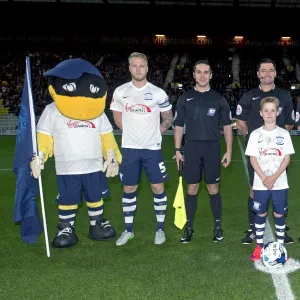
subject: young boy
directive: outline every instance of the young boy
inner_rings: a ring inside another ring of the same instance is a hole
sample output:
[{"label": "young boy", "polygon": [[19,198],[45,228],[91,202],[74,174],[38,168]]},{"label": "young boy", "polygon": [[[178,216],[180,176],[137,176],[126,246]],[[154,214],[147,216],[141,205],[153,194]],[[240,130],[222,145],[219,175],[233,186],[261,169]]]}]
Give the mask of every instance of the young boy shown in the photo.
[{"label": "young boy", "polygon": [[286,173],[286,169],[290,161],[290,155],[295,153],[289,132],[285,129],[281,128],[276,125],[276,119],[279,114],[279,100],[275,97],[265,97],[260,104],[260,114],[264,121],[264,125],[251,133],[245,154],[250,156],[250,161],[255,171],[253,187],[254,194],[253,209],[256,213],[255,220],[256,239],[257,245],[251,257],[251,261],[259,260],[262,248],[264,244],[263,240],[269,200],[272,196],[273,211],[275,218],[276,237],[279,243],[284,243],[285,225],[285,215],[287,212],[288,203],[287,205],[288,181]]}]

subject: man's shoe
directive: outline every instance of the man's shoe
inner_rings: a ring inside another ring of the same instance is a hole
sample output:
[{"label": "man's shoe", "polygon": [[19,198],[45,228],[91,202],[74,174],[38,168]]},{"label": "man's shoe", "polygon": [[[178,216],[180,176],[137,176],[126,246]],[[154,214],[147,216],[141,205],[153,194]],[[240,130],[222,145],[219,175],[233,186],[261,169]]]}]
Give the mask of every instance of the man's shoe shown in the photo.
[{"label": "man's shoe", "polygon": [[125,230],[121,235],[119,239],[116,241],[116,245],[119,246],[125,245],[128,241],[134,238],[134,234],[133,232],[129,232]]},{"label": "man's shoe", "polygon": [[246,230],[246,234],[245,236],[242,240],[242,244],[250,244],[256,239],[256,235],[254,233],[250,228],[247,232]]},{"label": "man's shoe", "polygon": [[185,227],[184,233],[180,240],[181,243],[188,243],[192,240],[191,239],[194,235],[194,231],[192,227]]},{"label": "man's shoe", "polygon": [[166,240],[165,234],[163,230],[159,229],[156,233],[155,235],[155,239],[154,243],[157,245],[163,244]]},{"label": "man's shoe", "polygon": [[284,243],[286,244],[290,244],[294,243],[293,237],[292,239],[290,236],[286,233],[288,232],[285,232]]},{"label": "man's shoe", "polygon": [[216,242],[220,242],[222,241],[224,237],[223,236],[223,229],[222,231],[221,227],[218,227],[214,229],[213,232],[213,241]]}]

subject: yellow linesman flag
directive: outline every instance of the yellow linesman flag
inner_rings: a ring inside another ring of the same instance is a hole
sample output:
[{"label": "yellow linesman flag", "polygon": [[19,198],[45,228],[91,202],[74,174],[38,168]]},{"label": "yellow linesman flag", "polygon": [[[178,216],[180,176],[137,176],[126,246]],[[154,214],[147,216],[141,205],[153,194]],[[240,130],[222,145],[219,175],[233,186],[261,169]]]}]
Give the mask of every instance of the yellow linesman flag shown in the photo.
[{"label": "yellow linesman flag", "polygon": [[173,206],[175,209],[175,214],[174,223],[177,228],[182,229],[186,223],[187,219],[186,218],[186,212],[185,205],[183,188],[182,181],[182,176],[179,176],[179,183]]}]

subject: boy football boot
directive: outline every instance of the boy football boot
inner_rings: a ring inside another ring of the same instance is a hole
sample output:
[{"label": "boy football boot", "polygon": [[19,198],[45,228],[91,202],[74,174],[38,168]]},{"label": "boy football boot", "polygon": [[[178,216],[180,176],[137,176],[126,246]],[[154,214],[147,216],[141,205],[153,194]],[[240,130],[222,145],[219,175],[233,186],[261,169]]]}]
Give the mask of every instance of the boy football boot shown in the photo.
[{"label": "boy football boot", "polygon": [[250,258],[252,261],[256,261],[261,259],[261,255],[262,247],[258,245],[257,245],[252,254]]}]

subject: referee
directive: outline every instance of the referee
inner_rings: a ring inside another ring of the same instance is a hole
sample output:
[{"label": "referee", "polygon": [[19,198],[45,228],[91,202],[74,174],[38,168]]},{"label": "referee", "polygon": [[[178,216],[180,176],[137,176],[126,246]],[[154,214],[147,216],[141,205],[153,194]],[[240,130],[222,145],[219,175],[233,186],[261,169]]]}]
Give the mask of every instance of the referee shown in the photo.
[{"label": "referee", "polygon": [[[263,120],[260,115],[260,103],[263,98],[271,96],[278,98],[280,102],[279,107],[279,115],[277,118],[277,125],[289,131],[293,128],[295,116],[294,118],[293,104],[290,92],[279,88],[275,86],[274,82],[276,75],[276,63],[272,60],[268,58],[263,58],[257,65],[257,76],[260,82],[260,86],[245,93],[237,106],[236,114],[237,128],[246,138],[246,144],[252,131],[262,126],[263,126]],[[248,208],[249,228],[246,233],[245,237],[241,240],[243,244],[251,244],[254,239],[255,241],[255,225],[254,227],[255,214],[252,210],[253,204],[253,191],[252,189],[254,177],[254,170],[250,162],[249,156],[247,157],[250,189],[250,194],[248,198]],[[293,243],[293,239],[285,233],[284,241],[286,244]]]},{"label": "referee", "polygon": [[[221,162],[225,168],[230,164],[232,151],[232,124],[230,108],[225,98],[215,91],[210,88],[209,82],[212,77],[212,71],[209,62],[205,60],[201,60],[195,63],[193,70],[193,76],[196,83],[194,88],[186,92],[180,96],[177,105],[177,117],[175,121],[175,130],[174,137],[175,141],[176,161],[179,169],[179,161],[184,161],[183,175],[187,185],[187,193],[185,197],[185,203],[187,218],[187,223],[185,227],[183,236],[181,238],[181,243],[189,243],[194,233],[193,222],[197,204],[197,193],[199,188],[199,184],[202,180],[202,171],[204,171],[204,177],[210,197],[211,208],[214,218],[213,241],[218,242],[223,241],[223,231],[221,227],[222,207],[222,199],[218,187],[220,180],[220,172]],[[223,126],[227,149],[221,161],[220,154],[220,141],[221,135],[219,129],[219,121],[221,120]],[[185,126],[185,148],[184,159],[180,151],[184,124]]]}]

